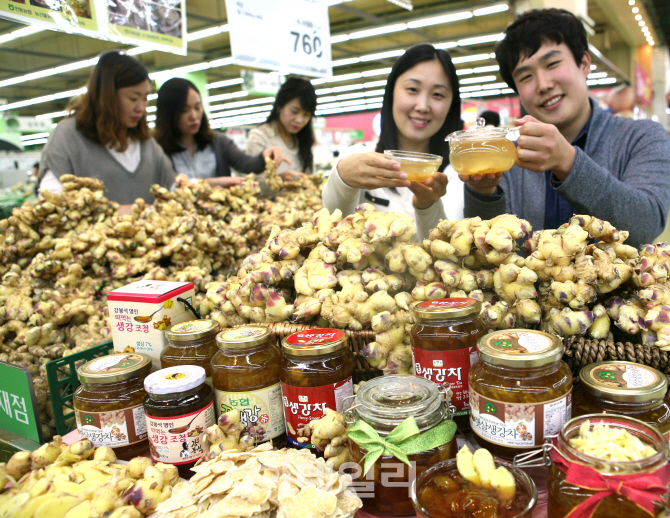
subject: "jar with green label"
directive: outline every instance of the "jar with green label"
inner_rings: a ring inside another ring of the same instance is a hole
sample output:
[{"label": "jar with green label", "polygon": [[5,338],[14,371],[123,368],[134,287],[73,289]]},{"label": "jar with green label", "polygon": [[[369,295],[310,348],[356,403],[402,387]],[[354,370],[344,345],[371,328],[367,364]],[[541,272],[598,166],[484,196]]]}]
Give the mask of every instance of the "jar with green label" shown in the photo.
[{"label": "jar with green label", "polygon": [[212,381],[211,361],[218,349],[216,343],[216,336],[220,329],[218,321],[201,319],[183,322],[173,325],[166,332],[168,344],[162,351],[160,359],[162,368],[183,365],[196,365],[204,368],[207,374],[207,383],[213,388]]},{"label": "jar with green label", "polygon": [[81,437],[90,440],[96,448],[104,446],[113,448],[117,457],[121,460],[129,460],[137,456],[145,455],[149,449],[143,404],[145,395],[144,382],[151,369],[152,357],[139,353],[119,353],[93,359],[77,368],[78,377],[82,384],[76,390],[73,399],[77,428]]},{"label": "jar with green label", "polygon": [[189,478],[193,474],[190,469],[203,454],[200,436],[209,427],[216,423],[213,391],[206,382],[206,373],[202,367],[190,365],[181,365],[160,370],[147,376],[144,382],[147,395],[144,399],[144,409],[149,439],[151,457],[154,461],[176,465],[182,478]]},{"label": "jar with green label", "polygon": [[281,352],[275,344],[274,334],[267,326],[250,325],[236,328],[223,330],[216,337],[219,350],[212,359],[212,373],[215,392],[217,417],[234,409],[239,409],[241,421],[256,443],[272,440],[275,447],[285,447],[285,426],[279,373]]},{"label": "jar with green label", "polygon": [[634,418],[658,428],[666,438],[670,440],[670,407],[665,398],[668,384],[666,376],[654,368],[628,361],[604,361],[588,365],[580,370],[580,386],[575,391],[572,416],[576,417],[587,414],[618,414]]},{"label": "jar with green label", "polygon": [[477,344],[480,361],[471,368],[469,380],[469,392],[471,412],[471,428],[478,445],[490,450],[493,455],[509,459],[519,454],[541,446],[545,436],[556,434],[571,417],[572,401],[572,375],[570,369],[562,360],[563,346],[558,337],[544,332],[524,329],[511,329],[489,333],[482,337]]}]

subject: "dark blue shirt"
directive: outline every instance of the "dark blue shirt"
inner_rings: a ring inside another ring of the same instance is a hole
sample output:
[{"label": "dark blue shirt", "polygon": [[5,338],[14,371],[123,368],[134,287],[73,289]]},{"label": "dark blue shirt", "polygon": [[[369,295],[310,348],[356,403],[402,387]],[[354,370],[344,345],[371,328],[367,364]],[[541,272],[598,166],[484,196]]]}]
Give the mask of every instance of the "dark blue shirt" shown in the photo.
[{"label": "dark blue shirt", "polygon": [[[575,213],[574,207],[559,195],[555,190],[562,182],[552,175],[552,171],[545,171],[546,196],[545,203],[545,214],[544,229],[557,229],[563,224],[568,222]],[[577,137],[571,144],[584,150],[591,121],[591,117]]]}]

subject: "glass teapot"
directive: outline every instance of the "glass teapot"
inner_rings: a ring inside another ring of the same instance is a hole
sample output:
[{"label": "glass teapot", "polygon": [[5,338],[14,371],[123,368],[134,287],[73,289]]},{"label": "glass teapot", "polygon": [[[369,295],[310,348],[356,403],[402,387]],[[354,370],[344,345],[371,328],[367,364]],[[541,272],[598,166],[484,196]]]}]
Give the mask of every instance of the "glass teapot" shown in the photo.
[{"label": "glass teapot", "polygon": [[474,130],[456,131],[445,137],[449,144],[449,155],[450,163],[460,175],[481,175],[499,173],[509,170],[514,164],[517,158],[516,148],[512,139],[516,140],[518,136],[518,129],[484,127],[486,121],[482,118],[477,118],[477,126]]}]

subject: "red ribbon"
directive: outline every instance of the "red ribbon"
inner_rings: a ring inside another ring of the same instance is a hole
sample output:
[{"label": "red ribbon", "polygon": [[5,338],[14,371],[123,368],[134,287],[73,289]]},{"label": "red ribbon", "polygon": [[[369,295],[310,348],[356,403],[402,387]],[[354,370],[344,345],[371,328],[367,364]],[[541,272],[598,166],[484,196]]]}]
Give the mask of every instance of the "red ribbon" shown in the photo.
[{"label": "red ribbon", "polygon": [[576,462],[568,462],[552,448],[550,452],[551,459],[560,471],[566,474],[566,482],[574,486],[596,492],[577,506],[568,514],[565,518],[590,518],[601,500],[615,494],[622,496],[633,502],[651,516],[655,516],[654,509],[654,502],[662,501],[662,496],[668,492],[667,486],[670,481],[670,465],[667,464],[654,471],[641,474],[615,475],[604,475],[592,468]]}]

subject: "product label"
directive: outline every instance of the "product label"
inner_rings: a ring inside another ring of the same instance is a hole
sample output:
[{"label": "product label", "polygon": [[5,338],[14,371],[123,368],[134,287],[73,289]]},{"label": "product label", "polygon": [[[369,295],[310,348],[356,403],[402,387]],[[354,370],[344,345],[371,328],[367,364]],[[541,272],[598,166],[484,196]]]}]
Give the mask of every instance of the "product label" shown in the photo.
[{"label": "product label", "polygon": [[205,331],[212,329],[214,325],[213,321],[209,320],[197,320],[193,321],[189,321],[180,323],[175,325],[171,327],[170,332],[178,334],[190,334],[198,332]]},{"label": "product label", "polygon": [[323,344],[334,343],[340,341],[344,336],[344,332],[340,330],[327,328],[316,328],[294,333],[287,338],[287,343],[291,345],[300,345]]},{"label": "product label", "polygon": [[137,443],[147,438],[147,430],[143,405],[139,405],[130,408],[105,412],[92,412],[81,410],[75,410],[75,417],[79,433],[82,439],[89,439],[95,447],[119,447]]},{"label": "product label", "polygon": [[443,308],[447,309],[456,308],[461,308],[471,306],[477,302],[475,300],[467,298],[448,298],[446,299],[441,299],[429,301],[424,301],[417,306],[420,308]]},{"label": "product label", "polygon": [[342,412],[343,402],[345,398],[353,395],[353,385],[352,376],[345,380],[334,384],[316,387],[296,387],[281,383],[282,395],[288,440],[292,445],[314,449],[316,447],[311,442],[311,434],[304,429],[308,423],[324,416],[326,408],[334,409],[338,412]]},{"label": "product label", "polygon": [[538,404],[514,404],[486,398],[470,388],[471,420],[471,428],[474,433],[483,439],[504,446],[514,448],[528,448],[542,445],[545,436],[557,434],[563,426],[571,417],[572,391],[560,398]]},{"label": "product label", "polygon": [[455,416],[468,415],[470,410],[468,383],[470,368],[478,359],[477,347],[470,347],[457,350],[439,351],[432,351],[412,348],[414,369],[415,375],[428,379],[436,383],[449,383],[453,393],[452,402],[456,408]]},{"label": "product label", "polygon": [[269,328],[257,326],[246,326],[244,327],[236,328],[225,331],[220,335],[220,339],[224,342],[233,342],[246,341],[252,338],[261,336],[268,334]]},{"label": "product label", "polygon": [[169,417],[158,417],[146,415],[146,425],[148,429],[151,456],[154,461],[178,465],[193,462],[203,456],[203,451],[199,435],[216,422],[213,401],[208,406],[195,412],[179,416]]},{"label": "product label", "polygon": [[136,365],[140,365],[144,359],[138,355],[124,355],[110,355],[90,362],[87,366],[88,371],[95,373],[110,373],[124,371]]},{"label": "product label", "polygon": [[592,381],[599,385],[607,387],[629,389],[643,388],[652,385],[658,380],[658,376],[653,372],[645,367],[636,365],[614,364],[605,364],[592,369],[589,374]]},{"label": "product label", "polygon": [[282,384],[278,383],[273,386],[254,391],[240,392],[227,392],[215,389],[217,417],[236,408],[240,411],[240,418],[241,422],[254,438],[257,443],[273,439],[283,434],[286,430],[282,398]]},{"label": "product label", "polygon": [[553,341],[542,333],[533,331],[522,332],[520,331],[504,331],[496,334],[489,337],[486,344],[490,350],[507,354],[524,354],[545,352],[553,347]]}]

